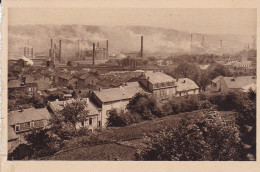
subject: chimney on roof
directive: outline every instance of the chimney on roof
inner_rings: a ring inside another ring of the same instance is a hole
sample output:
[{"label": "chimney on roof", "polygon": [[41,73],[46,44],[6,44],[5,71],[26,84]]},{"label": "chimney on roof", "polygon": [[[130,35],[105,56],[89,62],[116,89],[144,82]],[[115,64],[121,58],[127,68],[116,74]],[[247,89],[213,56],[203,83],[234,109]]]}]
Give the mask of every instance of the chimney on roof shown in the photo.
[{"label": "chimney on roof", "polygon": [[185,80],[182,82],[185,83],[187,81]]},{"label": "chimney on roof", "polygon": [[95,63],[95,43],[93,43],[93,51],[92,56],[93,60],[92,58],[93,62],[92,64],[94,67]]},{"label": "chimney on roof", "polygon": [[86,104],[89,104],[89,98],[86,98]]},{"label": "chimney on roof", "polygon": [[99,91],[102,91],[102,87],[101,88],[100,86]]}]

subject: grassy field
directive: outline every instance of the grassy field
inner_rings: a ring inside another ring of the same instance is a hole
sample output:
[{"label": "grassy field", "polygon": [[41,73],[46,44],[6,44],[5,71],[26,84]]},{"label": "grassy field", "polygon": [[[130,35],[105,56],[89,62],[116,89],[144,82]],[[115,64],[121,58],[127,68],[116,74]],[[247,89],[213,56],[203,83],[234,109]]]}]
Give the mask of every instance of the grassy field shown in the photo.
[{"label": "grassy field", "polygon": [[[196,120],[202,119],[204,113],[211,113],[210,110],[198,110],[200,111],[189,112],[157,119],[146,121],[140,123],[118,128],[109,128],[95,135],[96,139],[106,141],[97,143],[99,145],[87,145],[82,143],[85,139],[89,139],[89,136],[85,136],[68,141],[64,147],[58,152],[53,156],[46,159],[65,160],[114,160],[117,158],[120,160],[134,160],[134,154],[139,147],[140,149],[143,145],[142,142],[142,138],[145,133],[150,133],[155,131],[159,131],[165,128],[174,128],[178,126],[180,120],[186,118],[191,124]],[[230,112],[223,111],[217,113],[224,117],[235,118],[235,112]]]}]

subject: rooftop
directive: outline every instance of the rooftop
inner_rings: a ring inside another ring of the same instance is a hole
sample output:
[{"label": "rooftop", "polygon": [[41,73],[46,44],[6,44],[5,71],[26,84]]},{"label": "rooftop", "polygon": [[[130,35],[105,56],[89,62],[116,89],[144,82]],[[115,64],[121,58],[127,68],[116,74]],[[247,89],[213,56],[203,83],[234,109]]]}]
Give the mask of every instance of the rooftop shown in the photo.
[{"label": "rooftop", "polygon": [[73,78],[74,77],[69,74],[64,73],[62,74],[58,77],[65,79],[65,80],[69,80]]},{"label": "rooftop", "polygon": [[170,76],[165,74],[161,72],[156,72],[148,71],[150,72],[145,72],[144,74],[145,76],[149,81],[150,82],[153,84],[160,83],[171,82],[175,82],[175,79]]},{"label": "rooftop", "polygon": [[199,88],[196,83],[192,80],[188,78],[180,78],[176,83],[177,87],[177,91],[184,91],[196,89],[200,89]]},{"label": "rooftop", "polygon": [[21,111],[19,110],[15,111],[11,111],[8,115],[8,123],[9,125],[13,125],[21,123],[24,123],[32,121],[42,120],[47,119],[45,120],[51,119],[51,115],[50,114],[46,108],[37,109],[33,108],[28,108],[30,109],[24,109]]},{"label": "rooftop", "polygon": [[[65,105],[68,104],[72,103],[75,100],[73,99],[68,99],[70,100],[62,101],[54,101],[49,103],[49,105],[53,112],[58,112],[62,110],[63,110]],[[90,101],[86,101],[87,99],[83,99],[83,101],[85,100],[86,102],[86,106],[85,110],[87,110],[88,111],[90,115],[94,115],[99,114],[97,107]]]},{"label": "rooftop", "polygon": [[8,88],[16,88],[21,86],[21,81],[19,80],[10,80],[8,84]]},{"label": "rooftop", "polygon": [[223,76],[224,80],[229,88],[241,88],[246,86],[252,83],[255,83],[256,85],[256,77],[254,76],[242,76],[238,77],[224,77]]},{"label": "rooftop", "polygon": [[126,83],[126,86],[121,86],[121,87],[105,89],[100,91],[94,91],[95,95],[104,103],[105,102],[109,102],[121,100],[131,99],[137,93],[145,91],[141,87],[138,82],[132,82],[130,83]]}]

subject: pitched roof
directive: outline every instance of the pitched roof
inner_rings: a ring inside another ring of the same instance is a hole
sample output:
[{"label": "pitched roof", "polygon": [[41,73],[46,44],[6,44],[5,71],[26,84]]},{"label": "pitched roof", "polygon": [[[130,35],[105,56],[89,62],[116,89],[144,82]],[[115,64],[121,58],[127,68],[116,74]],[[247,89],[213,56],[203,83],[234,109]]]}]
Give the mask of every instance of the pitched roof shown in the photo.
[{"label": "pitched roof", "polygon": [[21,123],[24,123],[32,121],[47,119],[47,120],[52,118],[50,114],[46,108],[37,109],[33,108],[28,108],[30,109],[23,109],[22,113],[20,110],[15,111],[11,111],[8,115],[8,123],[9,125],[13,125]]},{"label": "pitched roof", "polygon": [[103,102],[109,102],[121,100],[130,99],[137,93],[145,91],[141,87],[138,82],[130,82],[132,83],[127,83],[127,85],[125,86],[121,86],[121,87],[105,89],[100,91],[94,91],[94,94]]},{"label": "pitched roof", "polygon": [[13,126],[12,128],[9,124],[8,129],[8,140],[18,139],[18,137],[15,132]]},{"label": "pitched roof", "polygon": [[81,79],[83,79],[84,80],[90,76],[90,74],[88,73],[86,73],[82,75],[78,78]]},{"label": "pitched roof", "polygon": [[215,83],[216,83],[224,76],[219,75],[221,76],[218,76],[211,81]]},{"label": "pitched roof", "polygon": [[10,80],[8,84],[8,88],[16,88],[21,86],[21,81],[19,80]]},{"label": "pitched roof", "polygon": [[247,85],[243,87],[242,88],[244,92],[246,92],[250,90],[251,89],[254,91],[256,91],[257,87],[256,88],[256,83],[252,83]]},{"label": "pitched roof", "polygon": [[[68,104],[72,103],[75,100],[73,99],[68,99],[70,100],[62,101],[54,101],[49,103],[49,105],[53,112],[58,112],[62,110],[63,110],[65,105]],[[99,112],[96,106],[90,101],[89,100],[87,104],[86,102],[86,106],[85,110],[89,111],[89,115],[94,115],[99,114]],[[83,101],[85,100],[87,99],[83,99]]]},{"label": "pitched roof", "polygon": [[238,77],[223,77],[223,78],[226,83],[229,89],[230,88],[241,88],[248,85],[252,83],[256,83],[256,77],[254,76],[242,76]]},{"label": "pitched roof", "polygon": [[27,76],[29,77],[26,77],[25,82],[26,84],[31,83],[35,83],[36,82],[31,76]]},{"label": "pitched roof", "polygon": [[197,89],[199,88],[196,83],[192,80],[188,78],[180,78],[180,80],[179,78],[177,82],[176,80],[177,90],[178,91],[185,91],[190,90]]},{"label": "pitched roof", "polygon": [[160,83],[170,82],[174,82],[176,80],[170,76],[165,74],[161,72],[156,72],[148,71],[150,72],[145,72],[144,74],[145,76],[149,81],[150,82],[153,84]]},{"label": "pitched roof", "polygon": [[58,77],[68,80],[69,80],[73,78],[73,76],[69,74],[63,73],[63,74]]}]

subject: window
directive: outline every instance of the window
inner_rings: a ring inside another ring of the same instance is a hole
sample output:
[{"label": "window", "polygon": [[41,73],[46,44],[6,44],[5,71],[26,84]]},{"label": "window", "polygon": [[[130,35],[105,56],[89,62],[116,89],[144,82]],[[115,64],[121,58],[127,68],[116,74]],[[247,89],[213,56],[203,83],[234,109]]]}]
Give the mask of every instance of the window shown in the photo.
[{"label": "window", "polygon": [[34,122],[30,122],[30,128],[34,128]]},{"label": "window", "polygon": [[98,121],[98,125],[100,128],[101,125],[101,121]]},{"label": "window", "polygon": [[15,129],[16,133],[18,131],[20,131],[20,125],[15,125]]},{"label": "window", "polygon": [[89,118],[89,125],[92,125],[92,118]]},{"label": "window", "polygon": [[81,126],[84,127],[84,121],[81,121]]},{"label": "window", "polygon": [[111,110],[107,110],[106,113],[107,117],[109,115],[110,111]]}]

